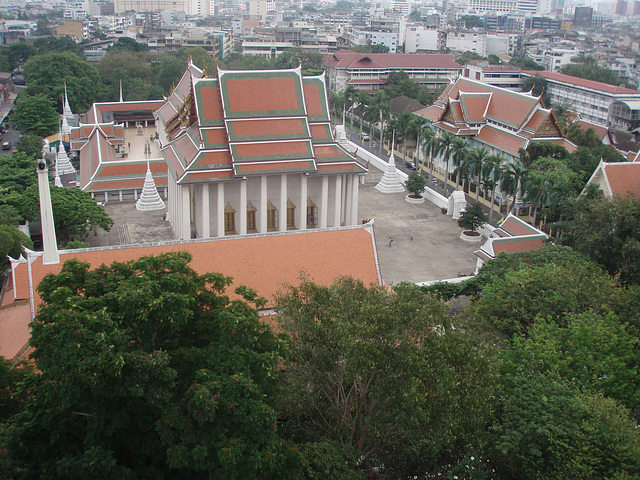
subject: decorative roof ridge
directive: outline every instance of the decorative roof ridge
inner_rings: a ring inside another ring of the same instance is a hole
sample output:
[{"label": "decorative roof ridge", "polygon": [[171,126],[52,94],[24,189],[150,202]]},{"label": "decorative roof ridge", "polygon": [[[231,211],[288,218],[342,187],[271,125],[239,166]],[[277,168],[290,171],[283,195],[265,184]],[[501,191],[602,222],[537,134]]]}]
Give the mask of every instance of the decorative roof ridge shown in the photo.
[{"label": "decorative roof ridge", "polygon": [[287,69],[268,69],[246,70],[223,70],[218,65],[218,79],[220,79],[223,75],[237,73],[270,73],[291,72],[298,73],[302,79],[302,73],[301,65],[293,68]]}]

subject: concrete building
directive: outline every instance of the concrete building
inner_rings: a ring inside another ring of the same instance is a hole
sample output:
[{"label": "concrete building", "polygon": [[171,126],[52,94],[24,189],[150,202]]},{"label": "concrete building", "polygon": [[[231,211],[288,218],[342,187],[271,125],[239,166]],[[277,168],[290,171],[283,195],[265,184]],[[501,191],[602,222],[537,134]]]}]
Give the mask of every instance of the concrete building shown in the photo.
[{"label": "concrete building", "polygon": [[461,52],[472,52],[485,57],[489,55],[497,55],[501,53],[512,53],[510,38],[508,34],[493,34],[481,32],[469,31],[448,31],[446,39],[446,46],[449,50]]},{"label": "concrete building", "polygon": [[380,54],[370,53],[366,54],[354,52],[347,50],[340,50],[325,59],[330,92],[344,90],[349,83],[359,89],[371,92],[379,90],[386,83],[389,73],[393,71],[405,71],[415,81],[432,91],[449,83],[451,79],[459,75],[462,68],[454,59],[452,54]]},{"label": "concrete building", "polygon": [[441,49],[441,35],[437,28],[427,27],[420,25],[408,25],[406,32],[405,47],[405,53],[411,54],[419,52],[439,52]]}]

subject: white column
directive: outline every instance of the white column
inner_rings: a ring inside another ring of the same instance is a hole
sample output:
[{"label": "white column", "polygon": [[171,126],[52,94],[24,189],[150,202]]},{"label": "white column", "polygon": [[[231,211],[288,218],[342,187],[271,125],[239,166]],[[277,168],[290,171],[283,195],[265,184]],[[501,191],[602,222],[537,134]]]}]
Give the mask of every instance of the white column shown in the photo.
[{"label": "white column", "polygon": [[325,175],[322,178],[321,194],[321,198],[319,210],[320,222],[320,228],[327,228],[328,212],[328,195],[329,177]]},{"label": "white column", "polygon": [[344,177],[344,181],[346,189],[345,204],[345,208],[344,221],[345,225],[351,225],[352,207],[351,200],[352,196],[351,192],[352,192],[353,187],[350,176],[346,175]]},{"label": "white column", "polygon": [[179,187],[181,191],[181,201],[180,224],[181,239],[186,240],[191,238],[191,212],[190,191],[188,185],[183,185]]},{"label": "white column", "polygon": [[337,227],[341,225],[342,199],[342,175],[336,175],[335,180],[334,210],[333,226]]},{"label": "white column", "polygon": [[358,222],[358,197],[359,191],[358,193],[359,186],[358,181],[359,175],[353,173],[351,181],[352,185],[351,210],[352,213],[350,225],[356,225]]},{"label": "white column", "polygon": [[246,180],[241,180],[240,187],[240,195],[239,218],[239,227],[237,230],[240,235],[247,235],[247,220],[246,216],[247,208],[247,186],[248,180],[244,179]]},{"label": "white column", "polygon": [[297,228],[300,230],[306,230],[307,216],[307,199],[308,195],[307,180],[307,175],[302,173],[300,184],[300,204],[298,207],[297,224],[298,222]]},{"label": "white column", "polygon": [[224,183],[220,182],[217,186],[217,200],[216,204],[217,208],[217,212],[216,223],[217,223],[216,230],[216,235],[220,237],[225,236],[224,225],[224,211],[225,207],[224,196]]},{"label": "white column", "polygon": [[263,175],[261,178],[260,195],[260,203],[258,224],[258,233],[267,233],[267,206],[268,202],[267,183],[267,176]]},{"label": "white column", "polygon": [[287,176],[284,174],[281,175],[280,197],[279,220],[279,229],[282,233],[287,231],[287,202],[288,198],[287,185]]},{"label": "white column", "polygon": [[48,170],[45,159],[39,159],[38,164],[37,173],[39,190],[40,212],[43,248],[44,249],[43,264],[59,264],[60,262],[56,236],[54,220],[51,200]]},{"label": "white column", "polygon": [[201,199],[202,205],[202,237],[207,238],[211,236],[210,231],[210,202],[209,185],[210,184],[206,183],[202,185]]}]

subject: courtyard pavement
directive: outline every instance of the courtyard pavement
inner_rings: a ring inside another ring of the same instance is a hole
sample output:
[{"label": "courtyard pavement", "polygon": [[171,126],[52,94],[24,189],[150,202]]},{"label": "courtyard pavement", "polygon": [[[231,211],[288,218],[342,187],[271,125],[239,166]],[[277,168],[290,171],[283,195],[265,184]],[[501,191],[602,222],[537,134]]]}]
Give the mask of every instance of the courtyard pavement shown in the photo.
[{"label": "courtyard pavement", "polygon": [[[461,230],[456,221],[443,214],[439,208],[428,202],[417,205],[406,202],[404,193],[384,194],[375,189],[376,181],[382,173],[371,168],[372,172],[366,176],[367,184],[359,184],[359,219],[375,219],[374,229],[383,279],[389,284],[407,281],[418,283],[470,275],[475,271],[476,259],[473,252],[479,248],[480,244],[469,244],[459,238]],[[109,233],[100,231],[97,237],[91,236],[87,239],[92,246],[98,246],[165,241],[173,239],[170,224],[164,220],[166,210],[151,212],[138,212],[133,202],[110,202],[104,208],[114,221],[114,226]],[[389,248],[389,236],[394,240]]]}]

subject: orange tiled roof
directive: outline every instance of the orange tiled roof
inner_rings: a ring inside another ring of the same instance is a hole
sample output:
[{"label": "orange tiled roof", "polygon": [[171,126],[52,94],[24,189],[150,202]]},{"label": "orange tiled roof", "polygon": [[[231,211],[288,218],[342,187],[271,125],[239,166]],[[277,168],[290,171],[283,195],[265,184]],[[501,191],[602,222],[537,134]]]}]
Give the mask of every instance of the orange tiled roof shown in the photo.
[{"label": "orange tiled roof", "polygon": [[498,148],[514,155],[519,155],[519,149],[525,147],[525,139],[514,134],[503,131],[493,127],[490,125],[485,125],[480,131],[480,132],[475,138],[480,141],[487,144]]},{"label": "orange tiled roof", "polygon": [[483,93],[479,94],[467,93],[460,93],[460,100],[461,106],[464,112],[464,119],[469,123],[484,123],[484,116],[491,97],[491,93]]},{"label": "orange tiled roof", "polygon": [[640,163],[635,162],[631,163],[623,162],[625,163],[604,163],[604,171],[613,195],[616,196],[625,196],[630,195],[640,199]]}]

